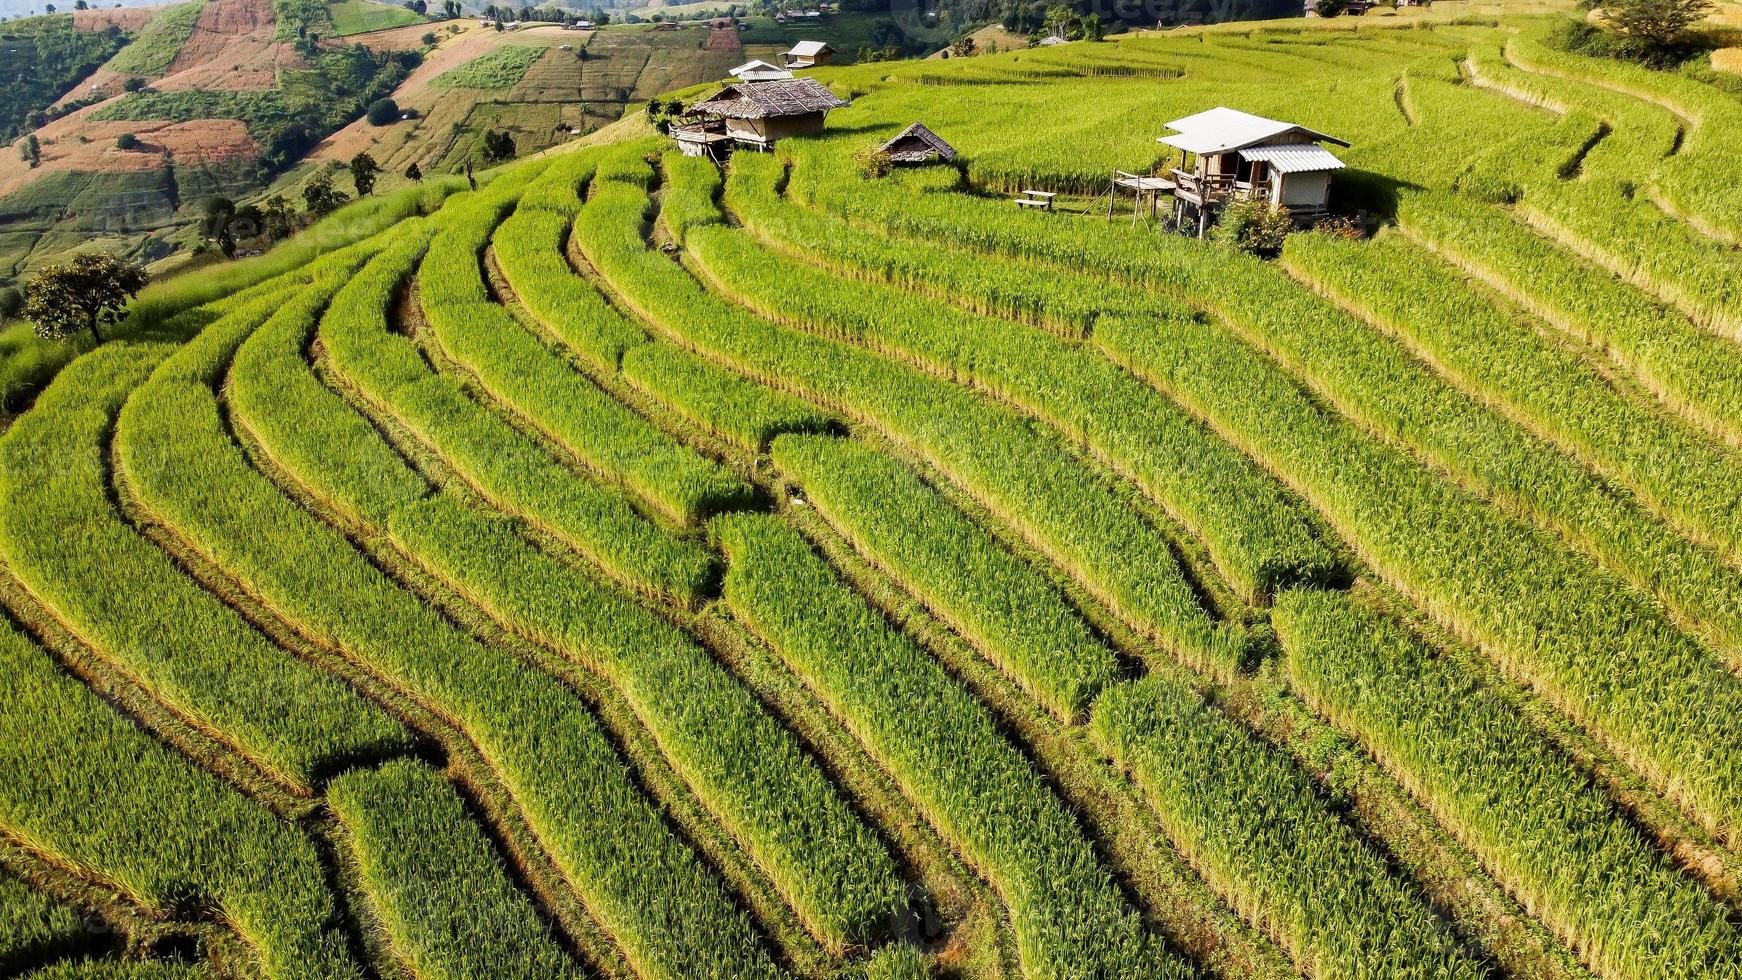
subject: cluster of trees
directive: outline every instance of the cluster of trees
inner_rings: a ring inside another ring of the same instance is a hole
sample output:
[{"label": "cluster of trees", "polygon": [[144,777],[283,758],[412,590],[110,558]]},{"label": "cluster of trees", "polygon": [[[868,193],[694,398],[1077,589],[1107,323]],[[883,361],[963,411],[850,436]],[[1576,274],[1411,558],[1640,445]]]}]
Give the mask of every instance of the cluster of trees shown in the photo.
[{"label": "cluster of trees", "polygon": [[113,25],[98,31],[75,30],[70,16],[32,18],[10,25],[0,36],[0,142],[10,143],[28,130],[39,128],[50,119],[49,106],[127,44],[128,36]]},{"label": "cluster of trees", "polygon": [[[297,213],[282,195],[273,194],[254,204],[239,205],[227,197],[215,196],[204,201],[199,231],[203,242],[229,258],[234,257],[240,243],[253,241],[268,247],[336,210],[352,199],[335,185],[335,177],[342,170],[349,169],[358,198],[372,194],[383,168],[368,152],[362,152],[353,157],[344,168],[333,165],[318,171],[302,188],[303,211]],[[421,181],[423,174],[414,162],[404,173],[409,180]]]},{"label": "cluster of trees", "polygon": [[514,159],[518,150],[511,134],[507,130],[491,129],[484,134],[481,148],[484,161],[492,163],[503,162]]},{"label": "cluster of trees", "polygon": [[584,15],[558,7],[535,7],[524,4],[518,8],[508,5],[492,5],[485,6],[481,14],[482,19],[491,20],[499,26],[506,21],[527,22],[571,23],[584,20],[601,26],[610,22],[610,14],[601,8],[594,7]]}]

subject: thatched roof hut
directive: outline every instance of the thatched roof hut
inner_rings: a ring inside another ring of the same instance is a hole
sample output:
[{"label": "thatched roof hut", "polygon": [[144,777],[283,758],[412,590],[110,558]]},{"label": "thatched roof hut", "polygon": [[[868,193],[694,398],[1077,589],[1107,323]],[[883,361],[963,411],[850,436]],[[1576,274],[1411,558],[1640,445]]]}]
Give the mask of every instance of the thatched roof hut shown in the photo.
[{"label": "thatched roof hut", "polygon": [[807,78],[788,79],[735,83],[724,86],[718,93],[692,107],[693,112],[729,119],[763,119],[823,113],[849,104],[815,79]]},{"label": "thatched roof hut", "polygon": [[923,164],[934,160],[953,161],[958,151],[920,122],[915,122],[878,148],[897,164]]},{"label": "thatched roof hut", "polygon": [[704,123],[697,127],[683,127],[676,134],[686,154],[692,150],[683,143],[698,141],[703,132],[719,132],[732,142],[767,149],[779,138],[820,133],[823,129],[827,111],[850,104],[812,78],[732,82],[709,98],[691,107],[691,112],[704,117]]}]

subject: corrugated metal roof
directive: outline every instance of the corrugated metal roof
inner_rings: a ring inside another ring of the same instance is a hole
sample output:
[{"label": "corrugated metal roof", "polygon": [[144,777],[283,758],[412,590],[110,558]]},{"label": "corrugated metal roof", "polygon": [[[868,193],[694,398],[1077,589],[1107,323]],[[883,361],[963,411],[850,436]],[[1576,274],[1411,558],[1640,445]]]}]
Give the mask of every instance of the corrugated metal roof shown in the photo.
[{"label": "corrugated metal roof", "polygon": [[1158,142],[1200,155],[1223,153],[1267,142],[1285,134],[1297,131],[1315,140],[1322,140],[1346,146],[1346,142],[1295,124],[1266,118],[1224,107],[1218,107],[1167,123],[1168,127],[1177,131],[1175,135],[1159,137]]},{"label": "corrugated metal roof", "polygon": [[824,41],[806,40],[797,43],[785,54],[796,57],[814,56],[832,50]]},{"label": "corrugated metal roof", "polygon": [[763,81],[789,79],[793,77],[792,71],[761,60],[754,60],[729,70],[729,74],[744,81]]},{"label": "corrugated metal roof", "polygon": [[1239,156],[1249,161],[1269,163],[1278,172],[1286,174],[1341,169],[1346,165],[1329,151],[1315,144],[1278,144],[1249,147],[1238,151]]}]

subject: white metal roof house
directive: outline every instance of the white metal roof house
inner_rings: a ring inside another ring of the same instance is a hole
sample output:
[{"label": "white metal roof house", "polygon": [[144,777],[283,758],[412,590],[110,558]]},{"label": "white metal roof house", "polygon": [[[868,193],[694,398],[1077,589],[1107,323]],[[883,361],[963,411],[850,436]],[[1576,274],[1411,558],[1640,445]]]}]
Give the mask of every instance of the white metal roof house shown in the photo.
[{"label": "white metal roof house", "polygon": [[791,70],[760,60],[754,60],[730,69],[729,75],[742,81],[751,82],[789,79],[793,77]]},{"label": "white metal roof house", "polygon": [[798,69],[816,67],[830,63],[836,51],[825,42],[810,40],[798,42],[788,51],[781,54],[787,69]]},{"label": "white metal roof house", "polygon": [[1158,142],[1181,151],[1180,164],[1173,171],[1176,220],[1195,221],[1201,234],[1228,199],[1257,198],[1288,209],[1302,223],[1327,214],[1331,174],[1346,165],[1320,143],[1348,147],[1348,142],[1294,123],[1274,120],[1220,106],[1166,124],[1176,133],[1158,138]]}]

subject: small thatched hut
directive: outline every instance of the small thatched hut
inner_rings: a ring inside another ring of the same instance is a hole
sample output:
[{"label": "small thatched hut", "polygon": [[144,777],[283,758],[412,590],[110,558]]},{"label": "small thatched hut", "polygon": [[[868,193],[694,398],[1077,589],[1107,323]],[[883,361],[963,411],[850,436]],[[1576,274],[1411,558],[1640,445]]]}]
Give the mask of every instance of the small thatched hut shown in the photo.
[{"label": "small thatched hut", "polygon": [[901,165],[915,165],[938,161],[949,162],[955,159],[958,151],[920,122],[915,122],[880,147],[880,151],[886,153],[893,163]]},{"label": "small thatched hut", "polygon": [[693,106],[690,111],[702,117],[702,123],[677,128],[673,133],[686,155],[712,155],[711,146],[721,135],[732,142],[764,149],[770,148],[776,140],[791,136],[816,134],[823,130],[828,111],[850,104],[813,78],[730,83],[710,98]]}]

